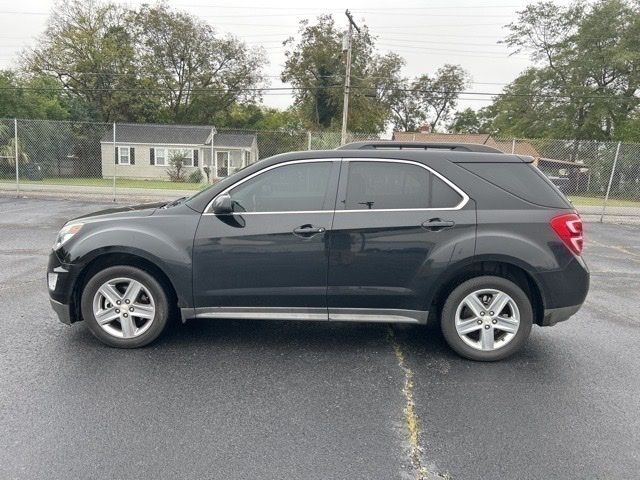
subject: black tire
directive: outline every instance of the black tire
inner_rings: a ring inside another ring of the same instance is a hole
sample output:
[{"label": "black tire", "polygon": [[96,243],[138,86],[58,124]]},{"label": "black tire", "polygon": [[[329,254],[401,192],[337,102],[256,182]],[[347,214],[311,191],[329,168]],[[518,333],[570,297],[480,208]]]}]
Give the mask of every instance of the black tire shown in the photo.
[{"label": "black tire", "polygon": [[[456,353],[468,359],[479,361],[497,361],[508,357],[518,351],[527,341],[533,322],[533,314],[531,302],[526,293],[515,283],[505,278],[494,276],[483,276],[473,278],[462,283],[450,293],[443,307],[441,317],[441,326],[442,332],[448,344]],[[509,343],[492,351],[484,351],[476,349],[464,342],[457,333],[455,323],[456,310],[465,297],[473,292],[484,289],[496,289],[507,293],[514,301],[520,314],[520,323],[517,331]]]},{"label": "black tire", "polygon": [[[108,346],[120,348],[138,348],[149,344],[159,337],[167,326],[170,309],[167,295],[162,285],[150,274],[140,269],[129,266],[112,266],[98,272],[88,280],[84,287],[81,298],[81,309],[83,318],[91,332],[102,342]],[[154,299],[155,307],[155,314],[149,328],[138,336],[131,338],[119,338],[108,333],[98,324],[93,311],[93,301],[98,289],[107,281],[122,277],[129,278],[137,281],[144,285]]]}]

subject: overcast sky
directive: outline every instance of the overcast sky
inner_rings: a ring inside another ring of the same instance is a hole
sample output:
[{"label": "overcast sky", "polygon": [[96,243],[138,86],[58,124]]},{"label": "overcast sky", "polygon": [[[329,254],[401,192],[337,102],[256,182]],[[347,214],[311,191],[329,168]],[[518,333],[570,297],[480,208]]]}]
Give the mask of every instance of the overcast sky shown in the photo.
[{"label": "overcast sky", "polygon": [[[219,33],[232,33],[250,45],[261,45],[266,49],[270,63],[267,69],[272,87],[282,86],[279,77],[284,61],[283,40],[297,32],[299,20],[306,18],[313,18],[322,13],[333,13],[338,23],[346,25],[345,8],[349,8],[358,23],[366,22],[372,34],[378,37],[377,45],[380,52],[395,51],[406,59],[405,74],[410,77],[425,73],[429,74],[445,63],[459,64],[471,74],[473,83],[468,90],[474,92],[497,92],[531,63],[526,56],[509,56],[507,47],[496,43],[507,34],[504,26],[515,19],[516,12],[531,2],[515,0],[467,0],[403,1],[361,0],[355,1],[327,0],[311,3],[290,0],[250,1],[210,0],[169,0],[170,5],[198,16],[212,24]],[[0,69],[15,66],[17,53],[32,42],[43,30],[54,2],[45,0],[0,0]],[[264,97],[265,104],[283,108],[291,103],[290,95],[271,93]],[[491,102],[490,97],[466,95],[460,106],[478,108]],[[120,3],[131,6],[153,2],[129,1]],[[555,3],[568,4],[567,0]]]}]

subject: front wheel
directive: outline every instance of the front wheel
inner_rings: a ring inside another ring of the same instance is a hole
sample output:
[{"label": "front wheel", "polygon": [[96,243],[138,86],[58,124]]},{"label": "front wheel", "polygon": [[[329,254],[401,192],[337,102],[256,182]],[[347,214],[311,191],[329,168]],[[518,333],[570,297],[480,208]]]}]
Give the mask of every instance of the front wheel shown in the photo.
[{"label": "front wheel", "polygon": [[81,302],[82,315],[92,333],[100,340],[109,346],[123,348],[136,348],[149,344],[161,334],[168,322],[169,308],[167,296],[161,284],[148,273],[138,268],[127,266],[113,266],[96,273],[86,284],[82,293]]},{"label": "front wheel", "polygon": [[480,361],[494,361],[504,359],[519,350],[528,338],[533,323],[533,313],[530,299],[520,287],[511,281],[501,277],[491,276],[483,276],[467,280],[452,291],[446,301],[442,311],[441,326],[444,337],[451,348],[463,357]]}]

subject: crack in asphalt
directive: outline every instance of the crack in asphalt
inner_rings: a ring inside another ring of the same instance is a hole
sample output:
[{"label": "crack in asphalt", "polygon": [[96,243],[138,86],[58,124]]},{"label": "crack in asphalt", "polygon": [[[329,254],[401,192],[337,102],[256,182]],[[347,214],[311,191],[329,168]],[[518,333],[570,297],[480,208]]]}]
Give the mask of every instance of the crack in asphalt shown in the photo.
[{"label": "crack in asphalt", "polygon": [[404,382],[402,390],[405,402],[404,411],[404,423],[408,433],[409,453],[409,458],[416,475],[416,480],[427,480],[434,477],[445,479],[452,479],[448,473],[442,474],[429,471],[425,465],[423,458],[423,449],[421,446],[421,441],[423,434],[421,421],[416,412],[414,396],[414,375],[413,371],[407,364],[404,353],[394,334],[392,327],[388,328],[388,337],[394,351],[398,366],[403,371]]}]

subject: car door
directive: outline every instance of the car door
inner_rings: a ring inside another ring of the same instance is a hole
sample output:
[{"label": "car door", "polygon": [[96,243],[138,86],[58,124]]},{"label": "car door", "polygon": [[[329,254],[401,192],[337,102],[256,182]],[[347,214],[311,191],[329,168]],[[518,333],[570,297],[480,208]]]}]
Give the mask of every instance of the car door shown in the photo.
[{"label": "car door", "polygon": [[427,314],[426,294],[433,285],[434,279],[441,274],[452,259],[472,254],[475,247],[475,207],[466,194],[431,168],[419,162],[400,160],[370,159],[343,159],[334,221],[330,237],[330,253],[328,291],[329,320],[400,321],[425,323]]},{"label": "car door", "polygon": [[327,319],[326,295],[328,267],[328,253],[327,234],[333,218],[340,163],[337,159],[291,161],[270,166],[238,182],[223,192],[230,194],[234,208],[233,214],[218,215],[205,211],[199,224],[194,241],[193,268],[194,300],[197,317],[280,318]]}]

